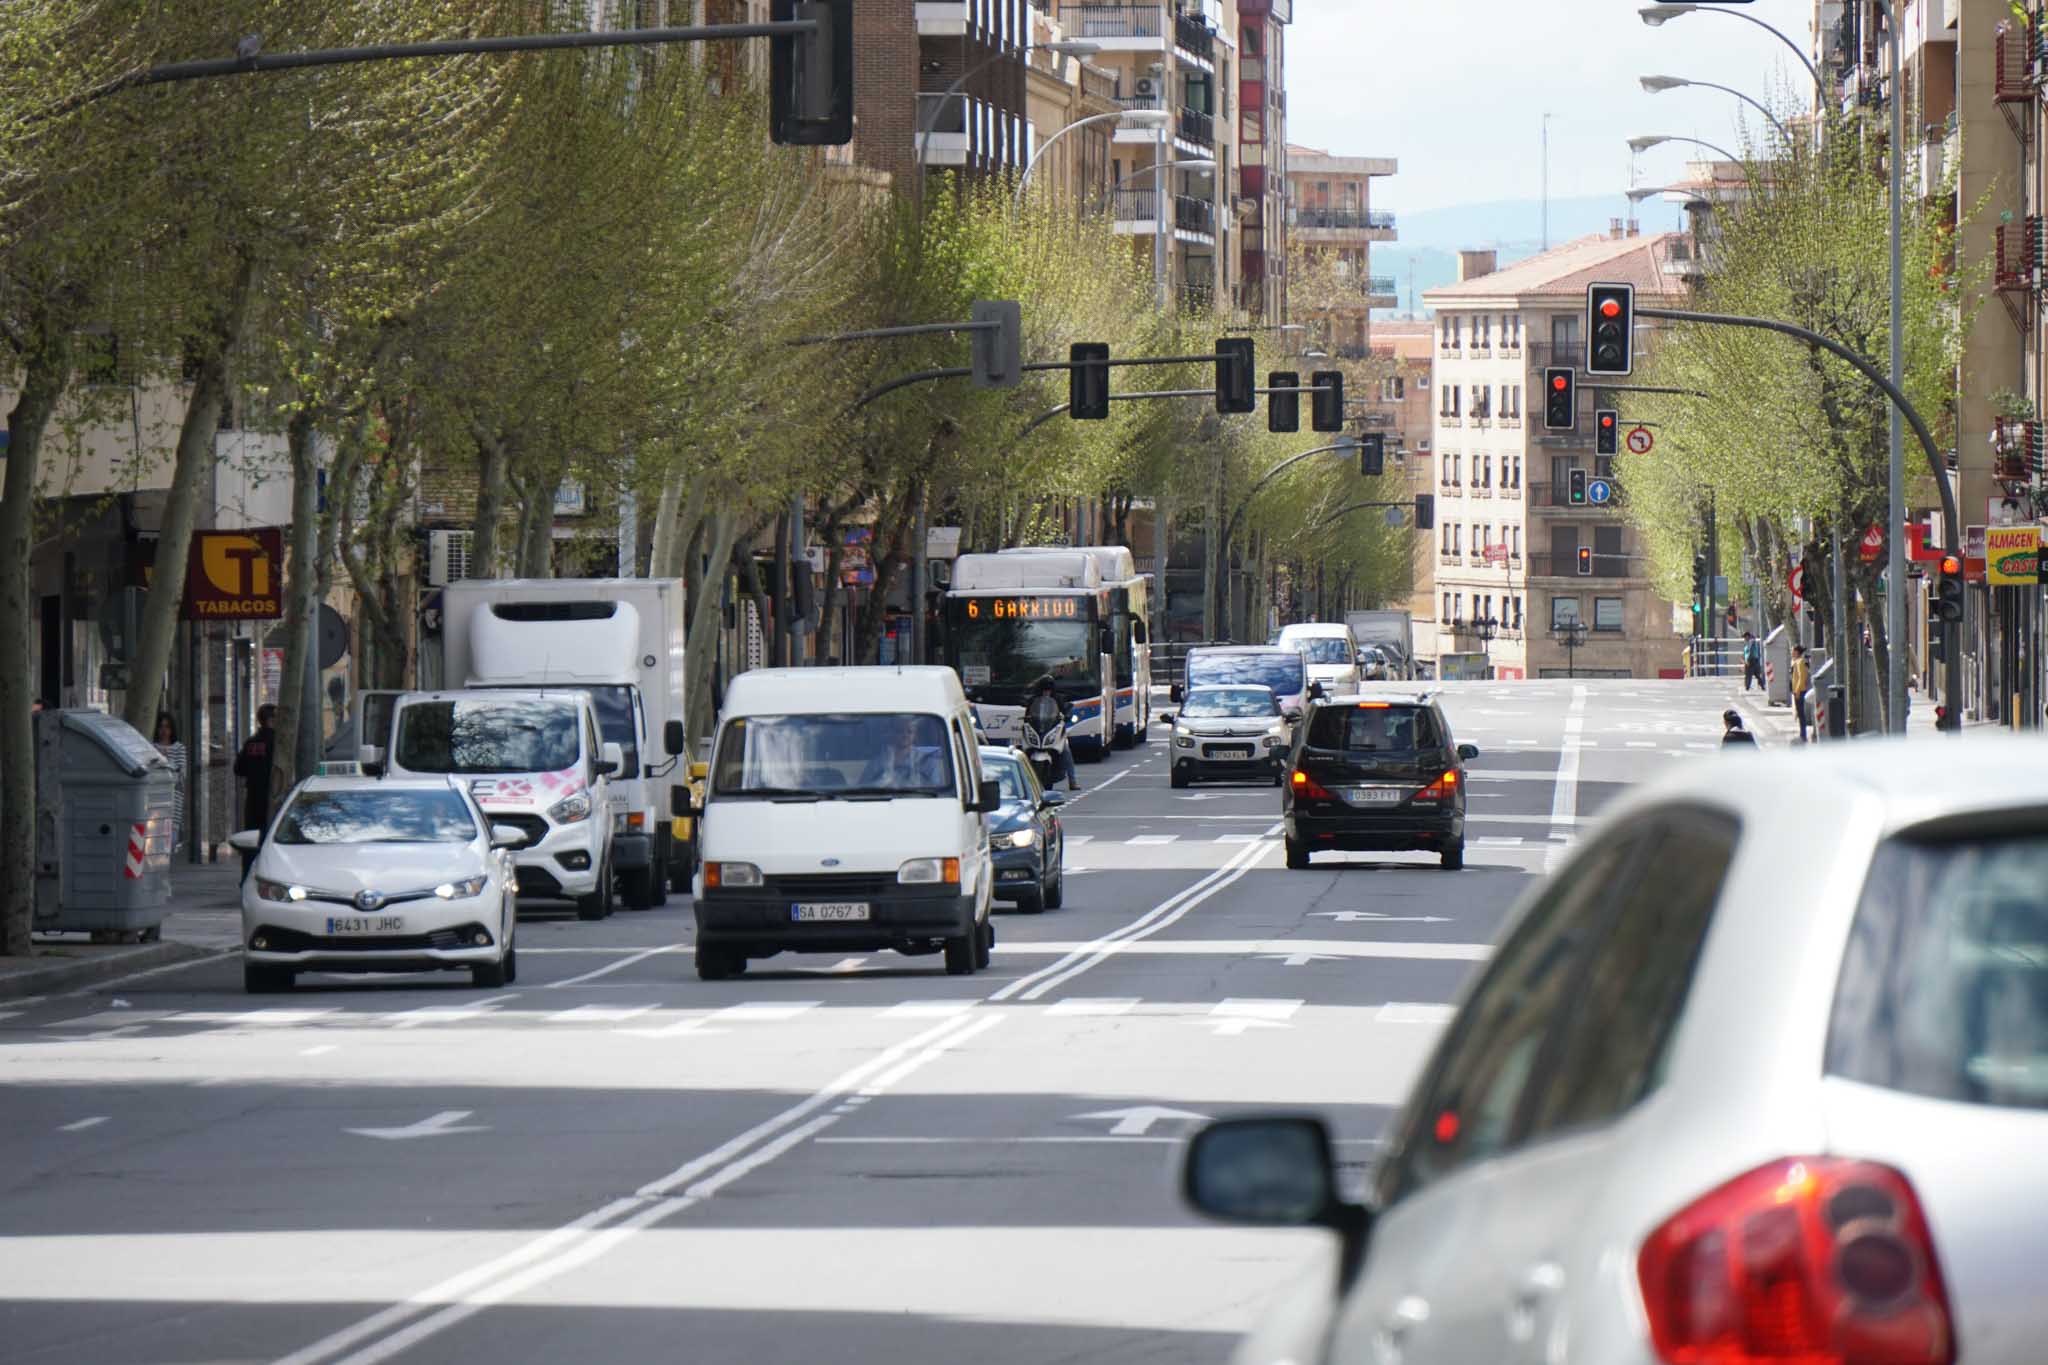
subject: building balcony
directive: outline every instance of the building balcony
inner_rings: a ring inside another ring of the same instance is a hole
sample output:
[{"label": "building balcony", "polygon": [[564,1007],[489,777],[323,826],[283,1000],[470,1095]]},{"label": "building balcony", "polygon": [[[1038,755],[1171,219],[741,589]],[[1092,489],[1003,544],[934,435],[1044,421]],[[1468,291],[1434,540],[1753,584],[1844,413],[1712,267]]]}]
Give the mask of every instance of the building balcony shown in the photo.
[{"label": "building balcony", "polygon": [[1198,147],[1206,151],[1213,150],[1215,143],[1213,118],[1209,115],[1183,106],[1178,112],[1175,135],[1182,141]]},{"label": "building balcony", "polygon": [[1290,212],[1290,224],[1309,242],[1333,242],[1345,238],[1369,241],[1391,241],[1396,239],[1396,222],[1394,214],[1350,209],[1298,208]]},{"label": "building balcony", "polygon": [[1608,484],[1610,491],[1609,499],[1605,504],[1571,503],[1569,484],[1546,481],[1531,481],[1527,487],[1527,503],[1538,510],[1566,509],[1576,514],[1587,513],[1595,514],[1618,510],[1626,503],[1622,487],[1613,476],[1589,474],[1589,480],[1598,479]]},{"label": "building balcony", "polygon": [[1440,413],[1438,419],[1439,425],[1445,428],[1463,428],[1464,420],[1459,414],[1446,414]]},{"label": "building balcony", "polygon": [[[1148,235],[1156,233],[1162,208],[1157,190],[1149,188],[1133,189],[1127,188],[1113,191],[1111,210],[1114,231],[1127,235]],[[1211,201],[1187,195],[1169,195],[1164,210],[1169,226],[1176,232],[1213,240],[1216,232],[1215,210]]]},{"label": "building balcony", "polygon": [[1095,4],[1062,7],[1060,21],[1071,37],[1095,42],[1105,52],[1163,52],[1169,46],[1212,71],[1215,54],[1215,33],[1197,16],[1169,12],[1165,4]]},{"label": "building balcony", "polygon": [[1591,573],[1581,574],[1578,567],[1579,559],[1576,553],[1560,559],[1548,553],[1535,553],[1528,556],[1528,575],[1530,579],[1550,578],[1566,580],[1615,580],[1629,578],[1627,556],[1594,554],[1590,558]]},{"label": "building balcony", "polygon": [[918,35],[922,37],[958,37],[966,34],[969,29],[969,7],[965,0],[915,0],[914,14]]}]

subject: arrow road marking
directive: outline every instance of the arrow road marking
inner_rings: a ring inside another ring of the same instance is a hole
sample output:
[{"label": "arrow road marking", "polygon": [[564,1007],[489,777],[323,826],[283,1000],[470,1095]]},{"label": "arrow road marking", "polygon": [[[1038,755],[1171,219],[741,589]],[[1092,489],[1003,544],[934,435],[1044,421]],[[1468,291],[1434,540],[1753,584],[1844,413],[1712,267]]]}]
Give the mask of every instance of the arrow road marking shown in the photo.
[{"label": "arrow road marking", "polygon": [[1160,1106],[1135,1106],[1125,1109],[1095,1112],[1074,1117],[1080,1120],[1115,1120],[1114,1125],[1108,1134],[1113,1137],[1143,1137],[1160,1121],[1175,1120],[1190,1122],[1205,1122],[1209,1116],[1194,1112]]},{"label": "arrow road marking", "polygon": [[104,1123],[108,1121],[106,1116],[94,1116],[60,1126],[58,1132],[73,1132],[82,1131]]},{"label": "arrow road marking", "polygon": [[1260,954],[1261,960],[1275,960],[1289,967],[1308,965],[1317,961],[1342,961],[1341,957],[1305,952],[1285,954]]},{"label": "arrow road marking", "polygon": [[[1449,917],[1433,916],[1391,916],[1375,912],[1355,911],[1339,911],[1335,912],[1313,912],[1316,917],[1329,917],[1341,923],[1348,923],[1365,921],[1384,923],[1408,922],[1427,923],[1440,923],[1449,922]],[[1512,842],[1521,842],[1519,837]],[[1488,842],[1484,838],[1479,842]]]},{"label": "arrow road marking", "polygon": [[488,1131],[488,1127],[481,1125],[460,1125],[460,1120],[469,1117],[473,1111],[444,1111],[405,1127],[391,1128],[354,1128],[346,1130],[353,1134],[384,1140],[405,1140],[473,1132]]}]

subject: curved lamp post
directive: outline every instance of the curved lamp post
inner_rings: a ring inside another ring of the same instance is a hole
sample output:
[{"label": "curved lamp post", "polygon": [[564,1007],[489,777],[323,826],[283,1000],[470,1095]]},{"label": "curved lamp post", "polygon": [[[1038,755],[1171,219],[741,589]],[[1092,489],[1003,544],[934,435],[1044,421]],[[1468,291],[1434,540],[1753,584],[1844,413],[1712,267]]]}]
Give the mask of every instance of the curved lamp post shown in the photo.
[{"label": "curved lamp post", "polygon": [[1753,97],[1735,88],[1711,82],[1668,76],[1644,76],[1639,79],[1644,92],[1655,94],[1674,89],[1690,87],[1714,89],[1733,96],[1754,108],[1775,128],[1788,147],[1792,145],[1792,139],[1788,128],[1769,108]]},{"label": "curved lamp post", "polygon": [[1740,164],[1746,164],[1746,159],[1731,152],[1719,145],[1696,138],[1679,135],[1647,135],[1629,139],[1628,144],[1634,152],[1640,153],[1661,145],[1674,142],[1689,143],[1706,149],[1726,160]]},{"label": "curved lamp post", "polygon": [[1813,79],[1817,88],[1825,88],[1820,74],[1812,61],[1793,39],[1771,24],[1740,11],[1717,6],[1704,6],[1687,3],[1664,3],[1650,5],[1638,11],[1644,25],[1654,28],[1660,26],[1672,19],[1696,13],[1713,13],[1744,20],[1768,32],[1785,44],[1795,55]]},{"label": "curved lamp post", "polygon": [[1032,174],[1041,159],[1053,144],[1068,133],[1078,128],[1106,121],[1117,120],[1127,127],[1164,129],[1172,119],[1170,113],[1163,109],[1127,109],[1105,114],[1088,116],[1063,126],[1042,142],[1026,162],[1013,198],[1013,207],[1020,210]]},{"label": "curved lamp post", "polygon": [[[998,62],[1016,59],[1013,51],[1004,51],[988,58],[965,71],[949,85],[948,89],[929,99],[930,111],[920,110],[918,145],[918,186],[921,199],[929,140],[940,112],[971,78]],[[1089,40],[1064,39],[1038,45],[1034,51],[1047,51],[1063,57],[1086,58],[1102,51],[1100,44]]]}]

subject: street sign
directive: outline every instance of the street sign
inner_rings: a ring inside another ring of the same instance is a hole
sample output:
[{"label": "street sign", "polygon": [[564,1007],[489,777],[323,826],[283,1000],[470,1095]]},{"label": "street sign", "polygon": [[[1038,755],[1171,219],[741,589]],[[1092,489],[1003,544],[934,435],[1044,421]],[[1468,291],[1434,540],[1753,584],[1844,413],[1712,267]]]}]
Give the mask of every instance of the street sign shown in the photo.
[{"label": "street sign", "polygon": [[1627,447],[1630,452],[1638,455],[1650,453],[1654,445],[1654,436],[1647,428],[1639,425],[1630,430],[1627,437]]},{"label": "street sign", "polygon": [[282,531],[275,527],[238,531],[193,531],[188,555],[182,615],[185,620],[277,619],[282,616],[281,585],[283,554]]},{"label": "street sign", "polygon": [[1872,525],[1859,543],[1859,555],[1864,562],[1874,562],[1884,553],[1884,538],[1882,526]]},{"label": "street sign", "polygon": [[1803,594],[1801,590],[1801,583],[1803,568],[1801,564],[1795,563],[1790,569],[1787,582],[1788,590],[1795,601],[1803,601]]},{"label": "street sign", "polygon": [[1984,582],[1986,570],[1986,527],[1981,525],[1965,526],[1963,555],[1964,565],[1964,579],[1968,582]]},{"label": "street sign", "polygon": [[1594,505],[1603,505],[1608,503],[1612,496],[1612,488],[1610,483],[1603,479],[1594,479],[1587,486],[1587,501]]}]

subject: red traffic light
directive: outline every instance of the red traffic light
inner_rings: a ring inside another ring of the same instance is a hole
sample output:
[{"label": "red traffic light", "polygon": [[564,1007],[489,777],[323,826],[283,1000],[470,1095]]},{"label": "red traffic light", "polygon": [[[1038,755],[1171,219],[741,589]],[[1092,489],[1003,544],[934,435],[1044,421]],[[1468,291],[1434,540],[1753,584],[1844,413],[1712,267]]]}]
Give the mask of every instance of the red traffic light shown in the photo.
[{"label": "red traffic light", "polygon": [[1560,392],[1564,391],[1569,382],[1564,376],[1560,375],[1552,378],[1551,385],[1554,391]]},{"label": "red traffic light", "polygon": [[1940,561],[1939,570],[1943,575],[1953,575],[1960,574],[1963,569],[1962,559],[1953,555],[1944,555]]},{"label": "red traffic light", "polygon": [[1621,311],[1621,306],[1618,300],[1610,297],[1602,301],[1599,308],[1601,315],[1611,319],[1617,317]]},{"label": "red traffic light", "polygon": [[1615,424],[1615,420],[1613,416],[1609,414],[1602,414],[1601,419],[1601,425],[1605,428],[1612,428]]}]

